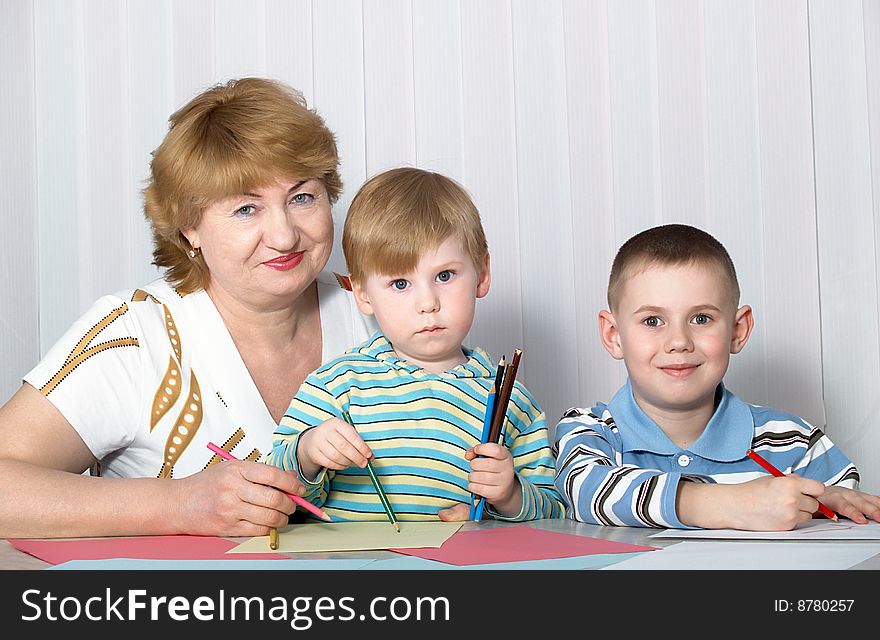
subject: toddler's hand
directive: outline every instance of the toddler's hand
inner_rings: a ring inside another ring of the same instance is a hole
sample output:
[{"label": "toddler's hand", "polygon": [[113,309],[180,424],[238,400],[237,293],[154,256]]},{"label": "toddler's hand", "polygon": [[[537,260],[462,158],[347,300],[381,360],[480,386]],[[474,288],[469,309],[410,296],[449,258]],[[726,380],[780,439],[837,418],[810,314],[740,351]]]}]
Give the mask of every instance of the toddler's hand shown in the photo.
[{"label": "toddler's hand", "polygon": [[314,427],[308,429],[301,434],[297,449],[297,456],[303,478],[315,478],[322,468],[337,470],[343,469],[353,465],[362,468],[366,466],[368,459],[374,455],[356,429],[343,420],[333,417]]},{"label": "toddler's hand", "polygon": [[468,490],[478,496],[483,496],[498,513],[508,516],[518,515],[522,507],[522,489],[515,475],[512,455],[507,448],[495,443],[486,443],[477,445],[466,452],[464,457],[471,462],[471,471],[468,476]]},{"label": "toddler's hand", "polygon": [[459,522],[468,521],[470,509],[467,504],[458,504],[454,506],[446,509],[438,511],[438,516],[441,521],[448,522]]}]

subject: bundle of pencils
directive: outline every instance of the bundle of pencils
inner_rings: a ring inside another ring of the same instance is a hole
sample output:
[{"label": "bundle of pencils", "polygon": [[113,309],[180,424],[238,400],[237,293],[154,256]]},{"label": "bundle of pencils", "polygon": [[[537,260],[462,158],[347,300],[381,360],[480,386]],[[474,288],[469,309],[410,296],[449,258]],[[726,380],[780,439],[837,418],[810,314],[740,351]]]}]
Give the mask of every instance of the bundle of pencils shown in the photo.
[{"label": "bundle of pencils", "polygon": [[[495,380],[487,400],[486,414],[482,436],[481,443],[493,442],[499,443],[505,418],[522,353],[522,349],[516,349],[511,362],[505,366],[505,360],[504,356],[500,359]],[[472,498],[469,519],[478,521],[482,519],[485,503],[485,498],[481,497],[476,504]]]}]

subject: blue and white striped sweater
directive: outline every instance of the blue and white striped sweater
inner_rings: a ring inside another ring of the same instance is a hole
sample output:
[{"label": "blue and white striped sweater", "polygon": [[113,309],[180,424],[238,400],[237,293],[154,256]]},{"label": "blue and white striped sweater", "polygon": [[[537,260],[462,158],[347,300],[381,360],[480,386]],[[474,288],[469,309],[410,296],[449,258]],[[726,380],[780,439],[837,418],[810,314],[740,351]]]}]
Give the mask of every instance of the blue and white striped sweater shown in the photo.
[{"label": "blue and white striped sweater", "polygon": [[857,488],[859,477],[854,465],[820,429],[791,414],[768,408],[744,403],[721,385],[719,406],[700,438],[686,449],[678,448],[635,403],[628,380],[608,405],[600,403],[590,409],[570,409],[556,427],[554,450],[557,469],[556,485],[567,504],[567,517],[584,522],[608,525],[689,528],[677,518],[674,505],[680,480],[715,483],[742,483],[767,474],[745,454],[750,447],[784,473],[794,473],[832,485]]}]

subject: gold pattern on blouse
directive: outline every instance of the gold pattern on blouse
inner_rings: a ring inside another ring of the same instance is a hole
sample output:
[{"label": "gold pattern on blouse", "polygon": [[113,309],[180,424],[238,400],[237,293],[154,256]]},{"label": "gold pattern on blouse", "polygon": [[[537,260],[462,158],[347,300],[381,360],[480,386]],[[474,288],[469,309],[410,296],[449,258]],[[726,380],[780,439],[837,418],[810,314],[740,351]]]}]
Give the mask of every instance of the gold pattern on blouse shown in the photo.
[{"label": "gold pattern on blouse", "polygon": [[182,362],[182,348],[180,342],[179,335],[173,318],[167,306],[163,305],[164,314],[167,334],[173,350],[179,363]]},{"label": "gold pattern on blouse", "polygon": [[[180,397],[182,384],[181,373],[182,351],[178,332],[173,317],[165,304],[162,305],[166,331],[174,356],[169,356],[169,360],[165,375],[155,391],[150,416],[150,432],[175,404]],[[161,304],[154,296],[140,289],[136,289],[132,296],[132,302],[140,302],[148,299],[157,304]]]},{"label": "gold pattern on blouse", "polygon": [[162,468],[160,469],[158,477],[172,478],[173,467],[191,441],[201,424],[203,417],[202,401],[200,388],[195,373],[191,371],[190,375],[189,396],[185,404],[181,410],[166,441]]},{"label": "gold pattern on blouse", "polygon": [[[221,446],[221,448],[231,454],[233,450],[245,437],[245,432],[239,427]],[[258,461],[262,454],[258,449],[253,449],[248,455],[241,459],[254,462]],[[218,455],[213,454],[204,469],[223,461]]]},{"label": "gold pattern on blouse", "polygon": [[90,329],[75,346],[64,362],[61,369],[39,390],[46,397],[74,370],[81,364],[91,357],[107,349],[130,346],[139,347],[138,340],[133,337],[117,338],[89,346],[94,338],[100,334],[103,330],[128,311],[128,304],[124,303],[103,318]]},{"label": "gold pattern on blouse", "polygon": [[155,303],[160,304],[159,300],[150,294],[140,289],[136,289],[133,293],[131,300],[133,302],[140,302],[149,299]]},{"label": "gold pattern on blouse", "polygon": [[[233,449],[244,439],[245,435],[244,431],[241,428],[237,428],[235,432],[220,445],[220,448],[229,453],[232,453]],[[223,460],[218,455],[214,454],[204,468],[206,468]]]},{"label": "gold pattern on blouse", "polygon": [[154,396],[151,413],[150,424],[150,431],[152,432],[156,425],[166,414],[177,401],[181,393],[182,382],[180,368],[173,357],[169,356],[168,366],[164,378]]}]

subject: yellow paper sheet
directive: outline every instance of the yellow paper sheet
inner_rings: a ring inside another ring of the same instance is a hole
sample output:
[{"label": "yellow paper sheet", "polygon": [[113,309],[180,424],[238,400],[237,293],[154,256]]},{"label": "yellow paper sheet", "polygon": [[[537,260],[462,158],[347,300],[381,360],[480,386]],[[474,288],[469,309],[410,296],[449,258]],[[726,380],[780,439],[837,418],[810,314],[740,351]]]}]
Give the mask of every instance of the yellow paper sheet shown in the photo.
[{"label": "yellow paper sheet", "polygon": [[[302,524],[292,525],[278,530],[278,552],[322,552],[371,550],[397,548],[439,547],[463,526],[463,522],[400,522],[400,533],[396,532],[389,522],[353,522]],[[268,536],[257,536],[227,551],[227,553],[269,553]]]}]

